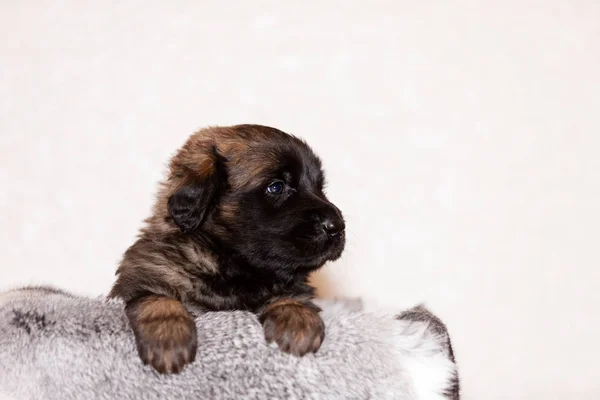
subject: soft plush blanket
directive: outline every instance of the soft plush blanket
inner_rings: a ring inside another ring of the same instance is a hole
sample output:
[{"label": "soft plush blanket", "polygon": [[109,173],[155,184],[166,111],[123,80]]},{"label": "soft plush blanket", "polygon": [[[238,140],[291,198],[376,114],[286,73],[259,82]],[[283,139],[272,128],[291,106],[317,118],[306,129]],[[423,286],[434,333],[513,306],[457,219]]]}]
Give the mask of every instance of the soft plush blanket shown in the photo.
[{"label": "soft plush blanket", "polygon": [[137,354],[132,333],[119,301],[78,297],[51,288],[26,288],[0,294],[0,399],[146,399],[458,399],[457,376],[448,334],[443,324],[437,318],[421,307],[405,311],[398,316],[363,312],[340,302],[324,302],[322,315],[326,325],[326,338],[321,348],[316,354],[298,358],[283,353],[274,346],[265,343],[261,326],[254,315],[242,311],[208,313],[198,318],[199,346],[196,361],[178,375],[160,375],[141,362]]}]

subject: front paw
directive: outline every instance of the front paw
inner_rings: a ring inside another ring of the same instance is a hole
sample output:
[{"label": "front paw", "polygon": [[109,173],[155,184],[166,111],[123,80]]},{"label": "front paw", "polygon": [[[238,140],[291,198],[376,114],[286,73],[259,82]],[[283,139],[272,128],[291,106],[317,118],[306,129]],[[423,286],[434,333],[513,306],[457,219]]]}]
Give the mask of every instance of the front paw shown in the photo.
[{"label": "front paw", "polygon": [[318,313],[319,309],[315,306],[310,304],[305,304],[290,300],[282,300],[272,304],[265,310],[261,316],[265,337],[268,343],[275,342],[282,351],[297,356],[302,356],[308,353],[315,353],[320,347],[325,335],[325,327],[321,318]]},{"label": "front paw", "polygon": [[193,320],[183,305],[175,300],[162,298],[158,299],[150,299],[141,303],[135,310],[135,314],[130,319],[135,336],[138,353],[144,364],[150,364],[157,372],[167,374],[181,372],[185,365],[194,361],[197,349],[197,334],[195,325]]}]

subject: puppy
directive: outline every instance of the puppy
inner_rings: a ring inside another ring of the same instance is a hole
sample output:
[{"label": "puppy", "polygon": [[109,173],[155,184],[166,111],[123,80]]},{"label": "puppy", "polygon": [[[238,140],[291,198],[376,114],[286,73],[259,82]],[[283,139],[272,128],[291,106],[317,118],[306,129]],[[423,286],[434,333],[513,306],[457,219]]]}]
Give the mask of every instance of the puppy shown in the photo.
[{"label": "puppy", "polygon": [[297,356],[317,351],[324,338],[324,325],[318,313],[320,309],[313,303],[314,289],[308,285],[308,275],[326,262],[340,258],[345,245],[345,223],[340,210],[327,199],[323,189],[325,180],[320,160],[302,140],[270,127],[255,125],[206,128],[192,135],[171,160],[169,178],[161,184],[152,214],[145,222],[137,241],[127,250],[117,271],[117,279],[109,296],[125,300],[126,313],[135,336],[138,351],[142,361],[162,373],[179,373],[186,364],[194,361],[197,347],[197,335],[193,315],[207,311],[247,310],[259,315],[267,342],[276,342],[281,350]]}]

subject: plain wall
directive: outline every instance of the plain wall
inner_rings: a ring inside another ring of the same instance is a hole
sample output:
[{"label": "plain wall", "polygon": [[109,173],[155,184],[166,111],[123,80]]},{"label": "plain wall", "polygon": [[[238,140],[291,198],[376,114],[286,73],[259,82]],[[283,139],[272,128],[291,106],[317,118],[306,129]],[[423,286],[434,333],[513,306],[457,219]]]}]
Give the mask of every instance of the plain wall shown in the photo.
[{"label": "plain wall", "polygon": [[316,279],[323,295],[362,296],[372,306],[401,308],[424,302],[448,323],[461,372],[464,399],[600,399],[599,249],[600,203],[600,4],[596,1],[501,1],[239,2],[203,1],[0,1],[0,288],[29,283],[48,283],[86,295],[107,294],[120,256],[132,242],[153,201],[157,181],[162,178],[168,158],[192,132],[204,126],[252,123],[271,125],[306,138],[324,160],[329,180],[329,196],[346,214],[349,245],[342,260],[325,267]]}]

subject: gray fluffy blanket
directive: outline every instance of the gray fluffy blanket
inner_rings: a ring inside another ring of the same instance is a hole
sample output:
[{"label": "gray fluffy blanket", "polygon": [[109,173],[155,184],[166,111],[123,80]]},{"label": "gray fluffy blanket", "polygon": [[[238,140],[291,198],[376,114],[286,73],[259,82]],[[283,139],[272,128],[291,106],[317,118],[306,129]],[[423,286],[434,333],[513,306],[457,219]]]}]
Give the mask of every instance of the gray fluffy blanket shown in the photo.
[{"label": "gray fluffy blanket", "polygon": [[124,316],[122,303],[112,300],[83,298],[49,288],[26,288],[0,294],[0,399],[147,399],[457,399],[456,370],[447,333],[440,321],[423,308],[412,309],[396,316],[362,312],[339,302],[322,303],[327,333],[322,347],[316,354],[298,358],[285,354],[265,343],[261,326],[254,315],[242,311],[209,313],[197,319],[199,346],[196,361],[178,375],[164,376],[143,365],[136,352],[133,335]]}]

